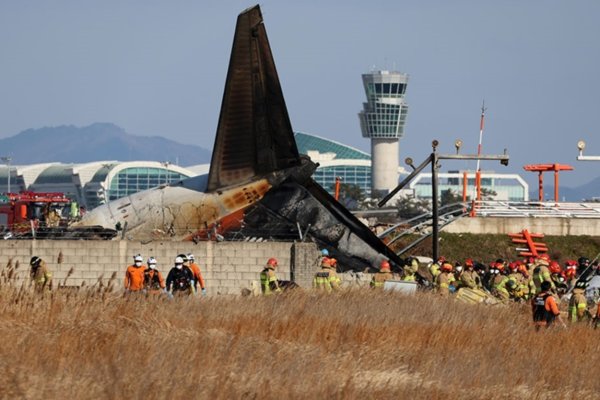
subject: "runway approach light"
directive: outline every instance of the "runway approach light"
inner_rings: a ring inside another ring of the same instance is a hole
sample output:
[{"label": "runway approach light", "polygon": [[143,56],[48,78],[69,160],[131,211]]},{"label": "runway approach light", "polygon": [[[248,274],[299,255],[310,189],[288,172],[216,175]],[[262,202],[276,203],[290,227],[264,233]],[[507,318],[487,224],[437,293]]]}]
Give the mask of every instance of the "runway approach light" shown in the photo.
[{"label": "runway approach light", "polygon": [[460,139],[456,139],[454,143],[456,149],[456,153],[459,154],[460,148],[462,147],[463,143],[464,142]]},{"label": "runway approach light", "polygon": [[433,140],[432,143],[432,147],[434,151],[435,152],[439,144],[439,141],[437,140]]},{"label": "runway approach light", "polygon": [[585,141],[581,140],[577,142],[577,147],[579,150],[580,156],[582,155],[584,148],[585,150],[586,145]]}]

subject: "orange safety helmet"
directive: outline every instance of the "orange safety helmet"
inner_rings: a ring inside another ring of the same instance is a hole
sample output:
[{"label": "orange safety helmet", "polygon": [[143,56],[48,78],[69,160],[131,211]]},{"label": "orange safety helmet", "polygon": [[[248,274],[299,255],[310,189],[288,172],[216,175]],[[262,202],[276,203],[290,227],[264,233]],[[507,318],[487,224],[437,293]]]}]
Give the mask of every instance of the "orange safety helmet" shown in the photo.
[{"label": "orange safety helmet", "polygon": [[337,264],[337,259],[333,258],[329,258],[328,261],[329,261],[328,264],[331,268],[335,268]]},{"label": "orange safety helmet", "polygon": [[529,272],[526,266],[522,264],[521,264],[517,266],[517,271],[524,275],[525,278],[529,277]]},{"label": "orange safety helmet", "polygon": [[389,264],[388,260],[385,260],[385,259],[381,261],[380,266],[380,271],[383,272],[390,272],[391,270],[390,264]]},{"label": "orange safety helmet", "polygon": [[267,265],[273,267],[273,268],[277,267],[278,263],[278,262],[276,258],[269,258],[267,262]]},{"label": "orange safety helmet", "polygon": [[518,267],[518,263],[516,261],[512,261],[514,262],[509,263],[508,268],[513,272],[515,272],[516,271]]},{"label": "orange safety helmet", "polygon": [[453,268],[452,264],[448,263],[443,263],[441,267],[441,271],[446,272],[452,272]]},{"label": "orange safety helmet", "polygon": [[323,257],[321,260],[321,266],[324,267],[328,267],[332,264],[331,263],[332,258],[331,260],[329,257]]},{"label": "orange safety helmet", "polygon": [[465,266],[468,267],[473,267],[474,265],[473,259],[469,258],[465,260]]},{"label": "orange safety helmet", "polygon": [[495,265],[495,269],[500,270],[498,271],[503,272],[505,267],[504,263],[502,262],[496,262]]},{"label": "orange safety helmet", "polygon": [[551,273],[556,274],[560,273],[561,272],[561,268],[558,262],[554,261],[553,261],[550,263],[548,268]]}]

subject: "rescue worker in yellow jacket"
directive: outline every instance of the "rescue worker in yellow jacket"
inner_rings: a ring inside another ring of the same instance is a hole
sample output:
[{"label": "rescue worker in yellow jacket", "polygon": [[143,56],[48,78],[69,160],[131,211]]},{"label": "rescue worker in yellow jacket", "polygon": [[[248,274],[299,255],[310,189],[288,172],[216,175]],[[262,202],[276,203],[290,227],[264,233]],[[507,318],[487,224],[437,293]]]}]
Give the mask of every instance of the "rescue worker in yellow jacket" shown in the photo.
[{"label": "rescue worker in yellow jacket", "polygon": [[277,259],[273,258],[269,258],[265,267],[260,273],[261,289],[262,293],[266,296],[271,295],[275,293],[281,293],[282,289],[280,288],[278,279],[275,270],[278,265]]},{"label": "rescue worker in yellow jacket", "polygon": [[437,292],[443,296],[448,296],[450,293],[450,286],[453,286],[455,280],[454,276],[452,272],[454,267],[449,263],[446,262],[441,265],[440,272],[436,279],[436,288]]},{"label": "rescue worker in yellow jacket", "polygon": [[437,261],[433,263],[429,266],[429,270],[431,274],[432,278],[432,282],[436,282],[437,278],[441,271],[441,266],[446,262],[446,258],[442,256],[440,256]]},{"label": "rescue worker in yellow jacket", "polygon": [[482,288],[480,275],[475,271],[474,267],[474,263],[472,259],[466,259],[465,262],[465,268],[460,277],[460,286],[463,287],[473,289],[480,289]]},{"label": "rescue worker in yellow jacket", "polygon": [[529,273],[529,269],[524,263],[520,262],[516,270],[522,275],[522,279],[520,285],[520,289],[523,294],[523,297],[527,300],[531,299],[535,294],[536,291],[534,283]]},{"label": "rescue worker in yellow jacket", "polygon": [[394,279],[394,276],[391,271],[391,267],[388,260],[381,260],[379,271],[373,275],[370,285],[372,288],[383,289],[385,281]]},{"label": "rescue worker in yellow jacket", "polygon": [[587,300],[585,296],[585,282],[581,282],[572,290],[572,295],[569,302],[568,315],[569,321],[573,323],[578,322],[584,321],[586,318],[588,313],[587,310]]},{"label": "rescue worker in yellow jacket", "polygon": [[502,300],[505,301],[509,300],[510,296],[506,286],[509,281],[508,277],[505,274],[505,262],[502,260],[497,260],[495,264],[493,269],[489,270],[494,274],[494,276],[491,281],[491,291],[493,295]]},{"label": "rescue worker in yellow jacket", "polygon": [[413,257],[411,257],[406,261],[408,261],[406,266],[404,266],[401,277],[401,280],[405,281],[414,282],[418,279],[417,278],[416,274],[418,270],[419,266],[419,263],[417,259]]},{"label": "rescue worker in yellow jacket", "polygon": [[532,275],[532,279],[534,283],[535,287],[536,295],[542,292],[541,286],[542,282],[546,281],[550,283],[551,287],[551,291],[555,292],[555,287],[554,283],[551,278],[551,275],[549,269],[550,259],[547,254],[543,254],[538,257],[534,266]]},{"label": "rescue worker in yellow jacket", "polygon": [[313,281],[313,285],[315,289],[324,291],[328,292],[340,290],[341,279],[337,275],[336,270],[337,264],[337,260],[334,258],[323,257],[321,260],[321,270],[315,274]]},{"label": "rescue worker in yellow jacket", "polygon": [[30,277],[35,286],[36,291],[40,292],[46,290],[52,290],[52,275],[48,268],[46,262],[37,256],[33,256],[30,261]]}]

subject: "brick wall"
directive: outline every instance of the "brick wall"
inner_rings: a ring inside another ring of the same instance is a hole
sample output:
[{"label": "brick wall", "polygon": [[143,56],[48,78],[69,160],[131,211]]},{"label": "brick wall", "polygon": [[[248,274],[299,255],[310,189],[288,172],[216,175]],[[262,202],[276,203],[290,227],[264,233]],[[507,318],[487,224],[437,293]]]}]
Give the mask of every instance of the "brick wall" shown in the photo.
[{"label": "brick wall", "polygon": [[[28,277],[29,261],[34,254],[47,261],[56,283],[63,283],[70,269],[75,269],[65,283],[70,286],[89,285],[96,284],[101,276],[105,284],[112,274],[116,272],[118,288],[122,288],[125,270],[132,262],[133,255],[141,253],[145,260],[153,255],[158,261],[158,268],[165,277],[172,266],[174,258],[181,253],[193,253],[202,271],[209,295],[222,294],[240,294],[243,289],[259,289],[259,274],[269,258],[274,257],[278,259],[278,275],[280,279],[290,280],[292,274],[300,286],[311,287],[312,277],[316,270],[315,260],[318,256],[318,248],[311,243],[267,242],[258,243],[238,242],[201,242],[197,244],[190,242],[155,242],[144,244],[122,240],[106,241],[11,240],[0,241],[0,263],[6,264],[10,258],[19,262],[18,276],[22,279]],[[58,256],[62,252],[62,264],[57,264]]]}]

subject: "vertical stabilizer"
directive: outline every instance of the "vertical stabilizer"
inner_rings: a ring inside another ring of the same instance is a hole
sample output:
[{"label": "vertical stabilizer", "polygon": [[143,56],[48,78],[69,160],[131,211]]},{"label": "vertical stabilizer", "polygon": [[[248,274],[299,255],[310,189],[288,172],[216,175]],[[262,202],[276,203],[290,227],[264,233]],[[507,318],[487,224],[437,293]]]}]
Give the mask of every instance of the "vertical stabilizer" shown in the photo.
[{"label": "vertical stabilizer", "polygon": [[292,129],[259,6],[257,5],[242,12],[238,17],[223,99],[221,109],[208,180],[208,191],[214,191],[220,188],[242,183],[267,173],[301,164]]}]

